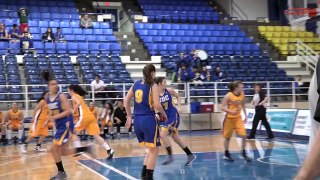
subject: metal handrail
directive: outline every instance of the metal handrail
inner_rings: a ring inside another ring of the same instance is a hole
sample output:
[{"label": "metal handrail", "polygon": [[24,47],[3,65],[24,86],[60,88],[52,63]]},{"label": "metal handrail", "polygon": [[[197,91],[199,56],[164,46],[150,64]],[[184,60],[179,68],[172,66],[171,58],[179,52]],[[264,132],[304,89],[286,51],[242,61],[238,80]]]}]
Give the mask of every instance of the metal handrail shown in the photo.
[{"label": "metal handrail", "polygon": [[297,61],[301,62],[306,64],[307,70],[309,70],[309,68],[314,71],[317,63],[319,59],[319,53],[318,53],[311,48],[306,44],[299,40],[297,40],[296,47]]}]

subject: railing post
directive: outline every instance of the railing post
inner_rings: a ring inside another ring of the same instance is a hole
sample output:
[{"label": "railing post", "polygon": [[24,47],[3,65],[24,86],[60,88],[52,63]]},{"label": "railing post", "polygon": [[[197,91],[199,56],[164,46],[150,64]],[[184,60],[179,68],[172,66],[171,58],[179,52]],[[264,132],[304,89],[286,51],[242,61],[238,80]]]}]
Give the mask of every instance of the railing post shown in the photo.
[{"label": "railing post", "polygon": [[271,82],[267,81],[267,96],[269,99],[268,103],[267,104],[268,107],[271,106],[271,98],[270,87],[270,83]]},{"label": "railing post", "polygon": [[214,102],[215,100],[214,105],[214,112],[218,112],[218,84],[217,86],[218,82],[214,82],[214,89],[215,87],[214,92],[215,96],[214,99],[215,99]]},{"label": "railing post", "polygon": [[123,100],[125,98],[126,94],[125,83],[123,85]]},{"label": "railing post", "polygon": [[25,105],[26,111],[27,113],[29,109],[28,96],[28,87],[30,86],[26,86],[25,89]]},{"label": "railing post", "polygon": [[292,100],[292,108],[295,108],[296,106],[296,94],[295,83],[293,80],[292,85],[292,97],[293,95]]},{"label": "railing post", "polygon": [[95,102],[95,97],[94,88],[92,88],[92,102]]},{"label": "railing post", "polygon": [[187,104],[189,105],[188,110],[189,113],[191,113],[190,104],[191,102],[190,97],[190,93],[189,88],[190,90],[189,86],[190,88],[189,82],[186,82],[185,87],[185,89],[187,97]]}]

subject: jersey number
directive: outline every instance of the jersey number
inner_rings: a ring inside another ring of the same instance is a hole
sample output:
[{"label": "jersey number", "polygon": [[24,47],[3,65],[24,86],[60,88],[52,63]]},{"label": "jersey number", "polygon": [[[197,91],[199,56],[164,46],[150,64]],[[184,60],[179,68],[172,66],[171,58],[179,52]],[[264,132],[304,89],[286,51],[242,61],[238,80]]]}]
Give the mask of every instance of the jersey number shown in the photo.
[{"label": "jersey number", "polygon": [[135,91],[135,102],[137,103],[141,103],[143,98],[143,91],[139,89]]}]

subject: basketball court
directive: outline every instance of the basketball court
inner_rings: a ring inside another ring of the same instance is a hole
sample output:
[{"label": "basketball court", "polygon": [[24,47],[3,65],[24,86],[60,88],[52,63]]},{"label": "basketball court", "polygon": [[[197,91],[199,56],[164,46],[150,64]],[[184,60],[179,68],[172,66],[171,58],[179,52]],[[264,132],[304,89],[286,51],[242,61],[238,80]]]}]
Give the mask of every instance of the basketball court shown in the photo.
[{"label": "basketball court", "polygon": [[[155,179],[184,179],[188,180],[195,179],[281,179],[293,179],[306,155],[308,145],[306,141],[281,138],[271,141],[267,141],[262,138],[257,137],[257,140],[250,140],[248,144],[248,154],[254,161],[247,163],[241,160],[239,151],[240,139],[234,139],[231,144],[231,153],[236,162],[227,162],[223,160],[223,140],[217,131],[207,131],[203,132],[193,132],[191,133],[183,132],[183,139],[187,144],[197,155],[197,159],[188,167],[184,166],[186,159],[186,155],[181,151],[179,147],[173,146],[175,162],[167,166],[162,166],[161,163],[165,159],[164,150],[161,148],[161,155],[159,156],[155,173]],[[96,148],[100,153],[97,159],[93,159],[89,156],[85,154],[76,158],[64,157],[65,168],[68,173],[69,179],[131,179],[129,180],[139,179],[144,152],[137,144],[134,138],[115,140],[110,141],[110,145],[116,150],[115,158],[109,161],[104,159],[105,155],[102,149]],[[0,179],[47,179],[55,173],[55,167],[50,153],[34,153],[31,151],[27,154],[20,154],[18,145],[17,146],[1,147],[0,168]],[[50,146],[50,142],[47,142],[46,147]]]}]

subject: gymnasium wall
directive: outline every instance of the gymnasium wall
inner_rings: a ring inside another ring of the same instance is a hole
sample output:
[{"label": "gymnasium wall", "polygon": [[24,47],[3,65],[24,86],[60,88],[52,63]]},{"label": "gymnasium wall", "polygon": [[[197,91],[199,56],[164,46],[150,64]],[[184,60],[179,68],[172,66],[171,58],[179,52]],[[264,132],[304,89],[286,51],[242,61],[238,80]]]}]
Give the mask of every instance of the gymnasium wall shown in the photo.
[{"label": "gymnasium wall", "polygon": [[[256,20],[257,17],[268,17],[268,0],[233,0],[234,3],[238,5],[243,12],[245,12],[248,17],[248,20]],[[227,12],[227,13],[233,15],[231,16],[237,17],[241,19],[241,17],[238,17],[236,13],[232,13],[231,11],[232,7],[232,0],[216,0]]]}]

